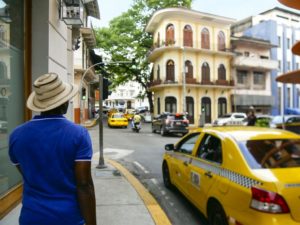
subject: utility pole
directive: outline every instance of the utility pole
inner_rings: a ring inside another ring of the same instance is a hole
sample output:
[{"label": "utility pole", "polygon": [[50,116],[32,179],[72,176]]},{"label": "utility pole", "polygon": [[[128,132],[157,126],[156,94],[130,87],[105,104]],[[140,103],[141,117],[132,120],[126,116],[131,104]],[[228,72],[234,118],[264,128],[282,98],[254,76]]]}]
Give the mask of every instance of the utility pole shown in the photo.
[{"label": "utility pole", "polygon": [[101,169],[108,167],[105,165],[103,153],[103,91],[102,93],[103,87],[103,76],[101,72],[98,77],[99,77],[99,162],[96,168]]},{"label": "utility pole", "polygon": [[183,54],[183,74],[182,78],[183,92],[183,104],[182,102],[183,109],[183,113],[185,114],[187,110],[186,109],[186,70],[185,59],[186,61],[185,56],[185,49],[183,46],[182,50]]}]

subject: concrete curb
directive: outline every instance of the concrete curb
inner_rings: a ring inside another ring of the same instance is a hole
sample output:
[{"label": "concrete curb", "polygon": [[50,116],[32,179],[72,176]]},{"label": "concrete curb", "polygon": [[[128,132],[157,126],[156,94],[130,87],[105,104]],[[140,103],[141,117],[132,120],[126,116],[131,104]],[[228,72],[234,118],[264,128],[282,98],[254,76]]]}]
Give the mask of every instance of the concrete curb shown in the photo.
[{"label": "concrete curb", "polygon": [[98,118],[94,119],[87,123],[86,123],[82,125],[86,128],[91,128],[95,126],[97,124]]},{"label": "concrete curb", "polygon": [[133,176],[127,169],[117,162],[113,160],[110,159],[106,161],[109,163],[121,172],[123,175],[135,189],[143,201],[154,221],[156,225],[171,225],[171,223],[168,218],[167,216],[160,206],[154,198],[149,192],[138,180],[138,179]]}]

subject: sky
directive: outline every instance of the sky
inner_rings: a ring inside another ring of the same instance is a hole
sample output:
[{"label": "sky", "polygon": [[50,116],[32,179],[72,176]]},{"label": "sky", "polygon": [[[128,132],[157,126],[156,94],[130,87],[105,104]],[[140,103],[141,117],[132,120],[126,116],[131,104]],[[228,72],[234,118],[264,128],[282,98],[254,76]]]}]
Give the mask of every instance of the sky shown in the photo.
[{"label": "sky", "polygon": [[[293,11],[299,13],[298,11],[284,6],[276,0],[194,0],[194,3],[192,5],[192,9],[197,11],[204,12],[235,19],[242,19],[254,15],[256,15],[262,12],[266,11],[275,7],[279,7]],[[108,27],[109,21],[115,17],[116,17],[127,11],[133,3],[133,0],[98,0],[99,7],[101,20],[91,20],[94,28],[104,27]]]}]

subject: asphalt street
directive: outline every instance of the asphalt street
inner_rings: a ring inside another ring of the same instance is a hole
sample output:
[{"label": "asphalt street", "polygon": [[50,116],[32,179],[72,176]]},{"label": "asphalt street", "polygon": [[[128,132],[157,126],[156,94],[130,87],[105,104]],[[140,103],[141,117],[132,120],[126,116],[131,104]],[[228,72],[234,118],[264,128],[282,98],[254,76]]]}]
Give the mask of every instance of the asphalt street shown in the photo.
[{"label": "asphalt street", "polygon": [[[208,224],[201,213],[190,204],[185,197],[181,195],[178,191],[170,191],[164,187],[162,178],[161,169],[162,158],[164,153],[164,144],[175,143],[180,140],[181,135],[177,136],[175,135],[162,137],[159,133],[155,134],[151,132],[151,123],[143,123],[140,133],[136,133],[131,130],[130,126],[127,128],[108,128],[106,120],[103,120],[103,146],[104,158],[111,158],[119,162],[138,178],[156,199],[167,214],[173,225],[206,225]],[[94,152],[99,152],[99,130],[98,125],[89,129],[93,143]]]}]

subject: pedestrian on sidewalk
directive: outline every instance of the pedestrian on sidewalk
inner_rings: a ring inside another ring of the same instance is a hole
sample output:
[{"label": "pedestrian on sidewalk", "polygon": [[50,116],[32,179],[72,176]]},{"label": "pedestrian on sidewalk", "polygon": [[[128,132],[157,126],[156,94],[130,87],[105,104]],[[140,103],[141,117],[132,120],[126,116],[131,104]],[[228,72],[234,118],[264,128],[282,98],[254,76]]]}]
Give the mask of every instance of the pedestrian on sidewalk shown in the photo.
[{"label": "pedestrian on sidewalk", "polygon": [[249,111],[247,117],[247,126],[255,126],[256,120],[255,110],[253,106],[252,105],[249,109]]},{"label": "pedestrian on sidewalk", "polygon": [[30,95],[27,101],[27,107],[33,111],[40,112],[40,115],[34,116],[33,119],[21,125],[14,130],[10,136],[9,143],[9,155],[12,162],[17,166],[23,177],[23,196],[21,213],[19,219],[21,225],[41,224],[46,225],[96,225],[95,193],[91,173],[92,144],[87,129],[66,119],[63,115],[67,112],[69,100],[73,98],[78,92],[78,88],[74,85],[62,81],[56,73],[49,73],[41,76],[35,81],[33,87],[34,91]]}]

